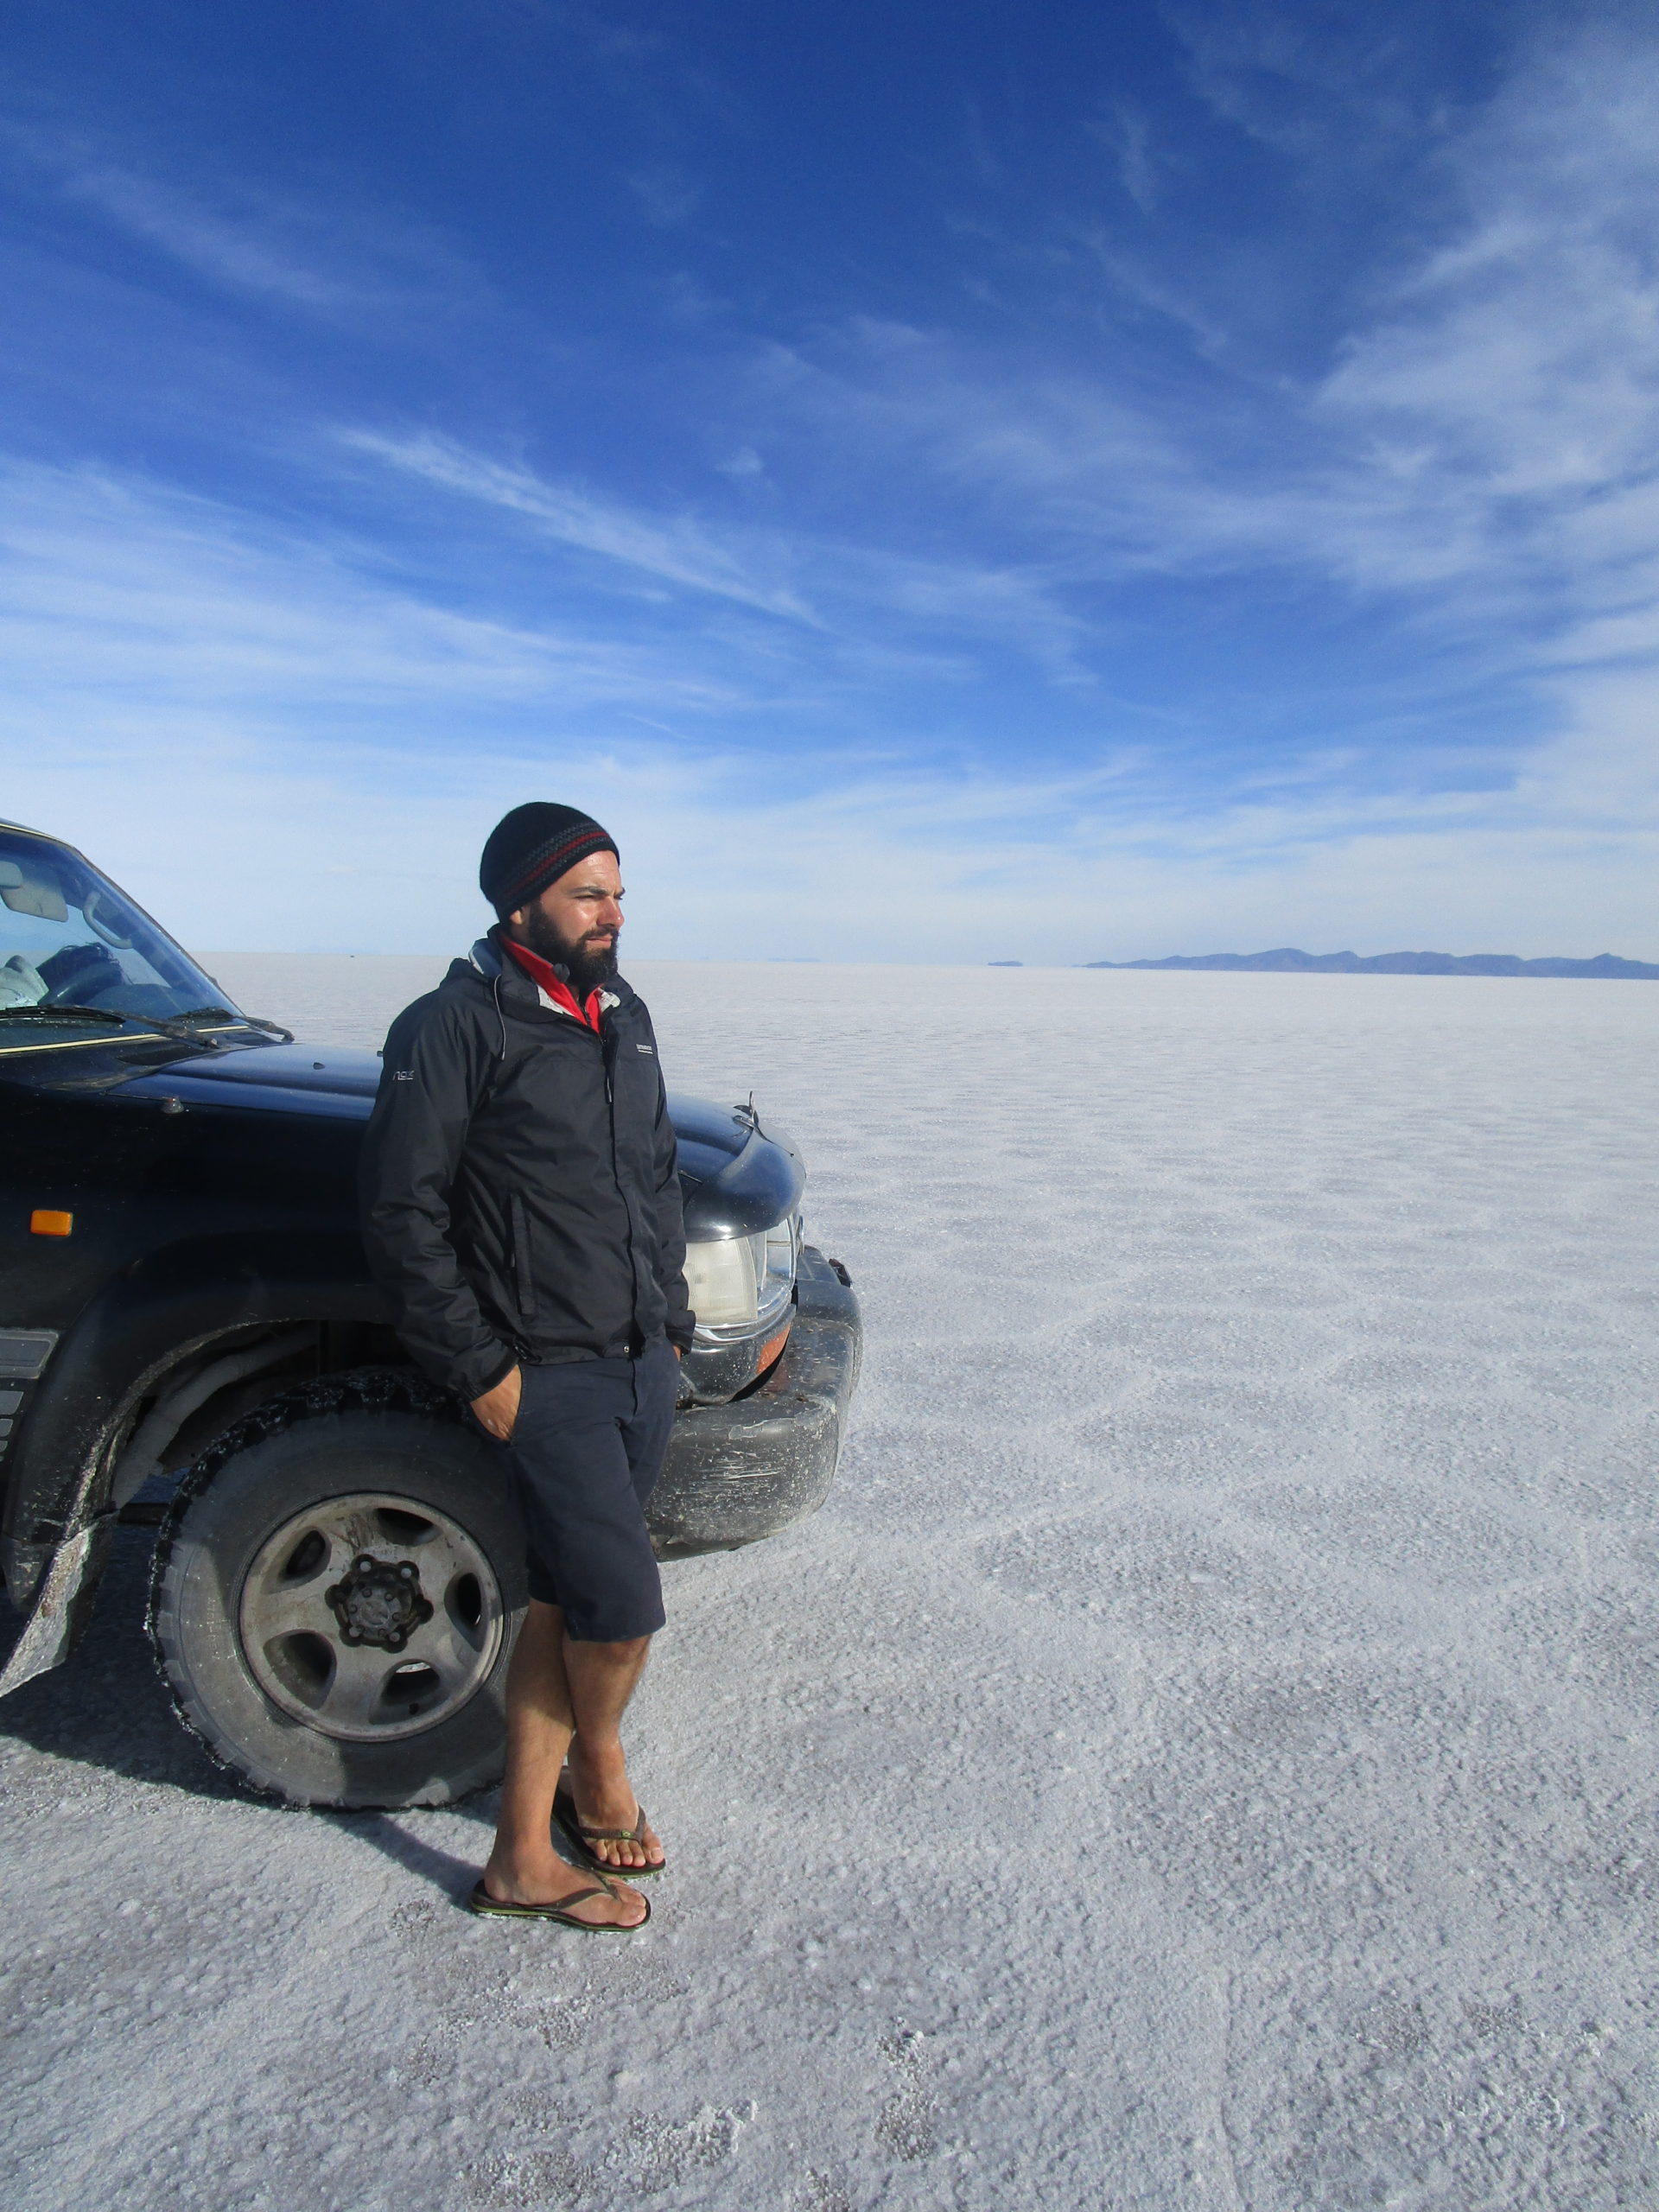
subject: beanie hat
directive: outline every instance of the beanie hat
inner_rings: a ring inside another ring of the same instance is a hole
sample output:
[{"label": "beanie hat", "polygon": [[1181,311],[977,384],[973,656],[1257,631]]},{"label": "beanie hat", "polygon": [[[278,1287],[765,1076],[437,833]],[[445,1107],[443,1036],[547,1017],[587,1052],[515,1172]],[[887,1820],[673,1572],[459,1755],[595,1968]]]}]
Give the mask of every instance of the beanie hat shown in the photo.
[{"label": "beanie hat", "polygon": [[480,866],[480,884],[484,895],[502,918],[530,902],[581,860],[601,849],[618,855],[614,841],[592,817],[575,809],[557,804],[533,802],[514,808],[499,823],[486,842]]}]

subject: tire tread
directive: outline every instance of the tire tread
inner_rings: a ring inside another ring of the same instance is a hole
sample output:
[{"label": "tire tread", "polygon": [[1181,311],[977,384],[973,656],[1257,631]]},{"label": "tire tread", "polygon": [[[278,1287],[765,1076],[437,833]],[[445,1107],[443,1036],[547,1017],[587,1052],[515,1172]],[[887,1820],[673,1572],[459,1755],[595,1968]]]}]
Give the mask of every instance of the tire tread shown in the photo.
[{"label": "tire tread", "polygon": [[248,1448],[288,1433],[305,1421],[356,1411],[409,1413],[438,1423],[460,1426],[464,1414],[459,1401],[411,1368],[371,1366],[324,1376],[285,1390],[245,1414],[214,1438],[181,1476],[161,1522],[151,1564],[144,1623],[155,1661],[176,1719],[219,1770],[262,1797],[300,1810],[300,1802],[264,1777],[218,1740],[198,1715],[185,1686],[189,1673],[168,1631],[168,1586],[176,1549],[192,1505],[207,1491],[226,1463]]}]

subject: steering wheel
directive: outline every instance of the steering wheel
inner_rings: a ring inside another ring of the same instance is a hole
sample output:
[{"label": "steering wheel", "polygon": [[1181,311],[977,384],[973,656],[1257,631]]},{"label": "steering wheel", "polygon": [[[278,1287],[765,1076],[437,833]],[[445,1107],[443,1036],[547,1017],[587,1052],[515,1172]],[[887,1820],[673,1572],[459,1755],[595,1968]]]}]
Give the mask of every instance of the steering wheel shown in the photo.
[{"label": "steering wheel", "polygon": [[131,949],[131,938],[121,934],[99,918],[98,910],[106,896],[103,891],[95,889],[83,901],[81,910],[84,920],[91,930],[106,944],[118,950]]},{"label": "steering wheel", "polygon": [[109,950],[84,942],[54,956],[48,965],[52,969],[51,987],[41,1004],[90,1002],[101,991],[114,989],[125,981],[119,964]]}]

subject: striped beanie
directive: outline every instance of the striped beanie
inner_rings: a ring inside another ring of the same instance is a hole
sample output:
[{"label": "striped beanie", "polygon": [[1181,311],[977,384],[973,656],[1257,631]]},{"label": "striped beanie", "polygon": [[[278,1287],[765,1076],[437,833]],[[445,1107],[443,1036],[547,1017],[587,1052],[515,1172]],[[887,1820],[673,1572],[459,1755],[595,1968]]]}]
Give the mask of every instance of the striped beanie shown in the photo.
[{"label": "striped beanie", "polygon": [[617,855],[618,849],[611,836],[587,814],[566,805],[533,801],[513,809],[497,824],[485,844],[480,867],[480,888],[501,918],[527,904],[581,860],[601,849]]}]

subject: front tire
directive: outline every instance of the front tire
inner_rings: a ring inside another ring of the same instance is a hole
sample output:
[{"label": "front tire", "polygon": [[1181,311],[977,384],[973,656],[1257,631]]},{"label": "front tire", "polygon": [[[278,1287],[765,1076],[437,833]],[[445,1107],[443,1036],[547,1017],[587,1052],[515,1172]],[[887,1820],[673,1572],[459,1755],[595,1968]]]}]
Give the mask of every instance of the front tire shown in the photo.
[{"label": "front tire", "polygon": [[324,1381],[263,1406],[218,1440],[181,1482],[159,1535],[152,1575],[149,1626],[180,1717],[217,1760],[262,1790],[307,1806],[385,1808],[450,1802],[498,1779],[502,1765],[505,1665],[526,1604],[524,1540],[497,1451],[459,1420],[454,1405],[410,1374],[377,1370]]}]

